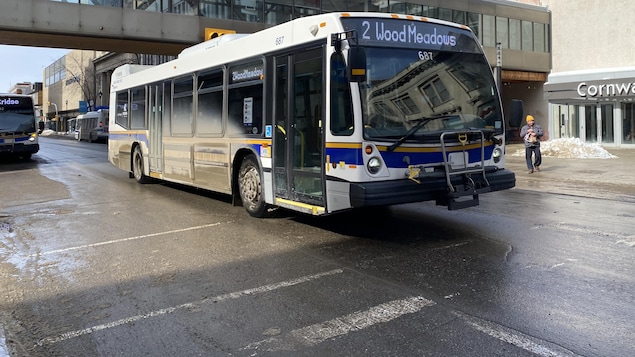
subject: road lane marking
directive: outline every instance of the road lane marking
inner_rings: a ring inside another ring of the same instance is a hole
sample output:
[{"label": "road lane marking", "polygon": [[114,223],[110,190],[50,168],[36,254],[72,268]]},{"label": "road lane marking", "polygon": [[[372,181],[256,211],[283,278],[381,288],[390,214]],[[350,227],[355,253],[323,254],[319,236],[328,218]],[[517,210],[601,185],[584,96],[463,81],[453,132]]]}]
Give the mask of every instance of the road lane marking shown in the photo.
[{"label": "road lane marking", "polygon": [[204,225],[180,229],[137,236],[102,242],[90,244],[83,245],[61,249],[44,252],[37,253],[29,255],[28,257],[36,257],[40,256],[60,253],[94,247],[119,243],[124,242],[165,235],[207,228],[217,226],[221,224],[221,222]]},{"label": "road lane marking", "polygon": [[335,269],[328,271],[319,273],[263,286],[225,294],[195,302],[186,303],[154,311],[144,314],[133,316],[108,323],[94,326],[79,330],[63,333],[57,336],[44,338],[38,341],[36,346],[43,346],[50,345],[81,336],[131,323],[150,318],[169,314],[179,310],[195,308],[206,303],[216,303],[226,300],[237,299],[246,296],[259,294],[312,281],[324,277],[343,273],[343,269]]},{"label": "road lane marking", "polygon": [[282,351],[294,351],[301,347],[311,347],[333,338],[345,335],[351,332],[359,331],[377,324],[388,322],[407,314],[415,313],[426,307],[437,304],[420,296],[405,299],[392,301],[378,305],[364,311],[359,311],[324,322],[308,326],[294,330],[282,337],[274,337],[252,343],[240,349],[243,350],[253,350],[265,347],[267,352]]},{"label": "road lane marking", "polygon": [[560,346],[549,347],[541,343],[539,339],[531,337],[513,329],[458,312],[457,310],[452,313],[461,319],[475,329],[499,340],[518,347],[536,355],[546,357],[582,357]]}]

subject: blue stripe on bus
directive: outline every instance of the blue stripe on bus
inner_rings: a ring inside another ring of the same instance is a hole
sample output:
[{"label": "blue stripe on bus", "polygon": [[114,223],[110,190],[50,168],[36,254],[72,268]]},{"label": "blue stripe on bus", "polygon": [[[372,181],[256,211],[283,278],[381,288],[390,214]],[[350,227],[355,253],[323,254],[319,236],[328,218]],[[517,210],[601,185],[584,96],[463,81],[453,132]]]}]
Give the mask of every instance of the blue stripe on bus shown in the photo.
[{"label": "blue stripe on bus", "polygon": [[13,143],[20,142],[25,142],[29,140],[30,136],[29,134],[29,136],[19,137],[14,137],[10,138],[0,139],[0,143],[7,143],[7,140],[11,139]]},{"label": "blue stripe on bus", "polygon": [[147,145],[149,144],[148,141],[147,137],[145,133],[135,133],[117,134],[113,134],[112,131],[109,135],[110,140],[124,140],[142,141]]},{"label": "blue stripe on bus", "polygon": [[[422,164],[443,162],[443,156],[441,151],[420,152],[416,151],[396,151],[392,152],[386,151],[380,151],[382,158],[388,167],[397,168],[406,168],[410,165],[418,165]],[[362,148],[326,148],[326,155],[330,155],[330,162],[343,162],[350,164],[363,165]],[[481,161],[481,147],[468,150],[468,159],[470,163]],[[494,147],[490,145],[485,147],[485,158],[487,159],[491,157]]]},{"label": "blue stripe on bus", "polygon": [[326,154],[330,156],[330,162],[344,162],[348,164],[363,164],[362,153],[361,148],[326,148]]}]

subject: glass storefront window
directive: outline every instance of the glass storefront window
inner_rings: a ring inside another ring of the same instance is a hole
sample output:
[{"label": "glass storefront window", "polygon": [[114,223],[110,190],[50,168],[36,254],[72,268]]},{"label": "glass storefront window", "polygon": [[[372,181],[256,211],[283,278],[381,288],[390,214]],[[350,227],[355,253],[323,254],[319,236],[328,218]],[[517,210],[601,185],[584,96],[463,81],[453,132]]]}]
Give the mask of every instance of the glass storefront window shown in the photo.
[{"label": "glass storefront window", "polygon": [[452,21],[452,9],[440,8],[438,10],[438,19],[449,21]]},{"label": "glass storefront window", "polygon": [[452,21],[456,23],[462,24],[466,24],[466,13],[463,11],[453,10],[452,15]]},{"label": "glass storefront window", "polygon": [[525,20],[521,21],[521,26],[522,32],[521,34],[522,38],[522,50],[525,51],[533,51],[533,23],[530,21],[523,21]]},{"label": "glass storefront window", "polygon": [[533,29],[534,39],[534,51],[539,52],[546,52],[546,46],[545,48],[546,43],[545,38],[546,38],[545,33],[545,25],[543,24],[538,23],[534,23]]},{"label": "glass storefront window", "polygon": [[321,1],[319,0],[295,0],[295,6],[298,7],[307,7],[316,9],[320,9],[320,5]]},{"label": "glass storefront window", "polygon": [[423,11],[423,6],[419,4],[405,3],[407,9],[405,13],[418,16],[423,16],[424,10]]},{"label": "glass storefront window", "polygon": [[509,19],[509,49],[521,50],[521,24],[520,20],[516,19]]},{"label": "glass storefront window", "polygon": [[310,16],[320,14],[320,10],[318,9],[309,8],[301,7],[295,6],[294,18],[296,18]]},{"label": "glass storefront window", "polygon": [[[122,7],[123,1],[121,0],[79,0],[79,3],[83,4],[96,5],[106,6],[115,7]],[[73,1],[68,1],[71,2]]]},{"label": "glass storefront window", "polygon": [[285,5],[267,4],[265,8],[265,23],[274,25],[283,23],[292,20],[293,18],[292,6]]},{"label": "glass storefront window", "polygon": [[[159,12],[162,10],[160,4],[161,0],[124,0],[123,5],[124,8],[131,8],[140,10],[153,11]],[[119,3],[121,7],[121,0],[115,1]],[[110,3],[111,1],[106,0]]]},{"label": "glass storefront window", "polygon": [[389,11],[387,6],[388,2],[380,2],[379,5],[375,5],[373,2],[366,0],[348,0],[348,11],[357,11],[374,12]]},{"label": "glass storefront window", "polygon": [[595,143],[598,141],[597,128],[598,130],[597,119],[597,107],[594,105],[588,105],[584,107],[585,121],[585,141],[589,143]]},{"label": "glass storefront window", "polygon": [[482,41],[482,45],[488,47],[495,47],[496,43],[495,18],[494,16],[488,15],[483,15]]},{"label": "glass storefront window", "polygon": [[615,141],[614,123],[613,116],[613,104],[604,104],[599,107],[601,107],[601,131],[602,129],[601,135],[602,143],[614,143]]},{"label": "glass storefront window", "polygon": [[580,137],[579,128],[579,122],[577,112],[579,107],[572,105],[556,105],[553,112],[556,128],[558,133],[557,137],[559,138]]},{"label": "glass storefront window", "polygon": [[323,12],[327,12],[346,11],[348,9],[346,1],[323,1],[322,4],[322,8]]},{"label": "glass storefront window", "polygon": [[508,25],[508,18],[502,17],[496,17],[496,41],[500,43],[502,48],[509,48]]},{"label": "glass storefront window", "polygon": [[230,3],[225,0],[200,0],[199,5],[199,10],[200,16],[204,17],[213,18],[225,19],[230,18],[230,9],[231,11]]},{"label": "glass storefront window", "polygon": [[482,42],[481,33],[481,15],[477,13],[473,13],[469,12],[471,13],[467,13],[467,21],[466,25],[470,27],[475,34],[478,39]]},{"label": "glass storefront window", "polygon": [[263,22],[264,14],[264,0],[235,0],[234,4],[233,19],[236,20],[251,22]]},{"label": "glass storefront window", "polygon": [[434,6],[430,6],[424,5],[423,8],[423,13],[422,15],[427,17],[436,18],[438,17],[438,8]]},{"label": "glass storefront window", "polygon": [[389,8],[391,13],[406,14],[414,15],[407,12],[407,3],[399,2],[391,2],[389,6]]},{"label": "glass storefront window", "polygon": [[193,15],[197,15],[198,13],[197,8],[192,5],[193,2],[195,6],[197,2],[194,2],[190,0],[171,0],[172,4],[172,5],[169,12],[179,14]]},{"label": "glass storefront window", "polygon": [[623,114],[622,123],[622,142],[629,144],[635,144],[635,140],[634,136],[635,132],[635,105],[632,103],[622,103],[622,116]]}]

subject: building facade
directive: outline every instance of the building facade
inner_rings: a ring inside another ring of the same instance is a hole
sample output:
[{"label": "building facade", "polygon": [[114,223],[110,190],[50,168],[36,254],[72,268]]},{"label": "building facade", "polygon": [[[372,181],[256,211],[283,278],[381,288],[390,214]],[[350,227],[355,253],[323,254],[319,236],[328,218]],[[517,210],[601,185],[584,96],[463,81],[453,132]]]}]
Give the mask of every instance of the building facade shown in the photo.
[{"label": "building facade", "polygon": [[544,96],[548,101],[548,126],[552,138],[567,137],[576,137],[590,143],[598,143],[608,147],[635,148],[633,133],[635,121],[635,69],[633,61],[635,57],[635,48],[629,44],[635,33],[635,29],[629,25],[631,15],[635,13],[635,2],[628,0],[592,0],[578,1],[542,0],[541,4],[548,7],[552,13],[553,70],[544,86]]},{"label": "building facade", "polygon": [[[398,13],[442,19],[467,25],[473,30],[481,42],[491,65],[500,75],[501,96],[506,114],[512,99],[523,99],[526,109],[540,118],[547,118],[547,102],[542,94],[542,87],[551,69],[551,14],[549,10],[532,0],[522,2],[502,0],[411,0],[406,2],[390,0],[348,0],[336,1],[314,0],[233,0],[229,1],[199,0],[75,0],[81,6],[98,6],[121,7],[126,11],[152,11],[218,19],[220,24],[230,20],[236,23],[260,23],[266,27],[288,21],[294,18],[335,11],[365,11]],[[142,63],[143,56],[127,55],[124,59],[111,56],[104,60],[95,62],[95,86],[93,100],[99,102],[99,92],[103,103],[109,84],[109,74],[114,69],[111,64]],[[66,111],[66,102],[75,103],[78,98],[68,98],[68,94],[58,94],[59,90],[70,89],[65,87],[47,85],[49,95],[53,100],[63,104]],[[510,131],[509,139],[517,139],[513,127]]]},{"label": "building facade", "polygon": [[95,89],[95,82],[96,74],[93,60],[103,55],[106,52],[83,50],[72,50],[44,69],[43,74],[43,103],[42,107],[44,114],[45,127],[58,131],[67,131],[66,120],[91,110],[95,110],[98,94]]}]

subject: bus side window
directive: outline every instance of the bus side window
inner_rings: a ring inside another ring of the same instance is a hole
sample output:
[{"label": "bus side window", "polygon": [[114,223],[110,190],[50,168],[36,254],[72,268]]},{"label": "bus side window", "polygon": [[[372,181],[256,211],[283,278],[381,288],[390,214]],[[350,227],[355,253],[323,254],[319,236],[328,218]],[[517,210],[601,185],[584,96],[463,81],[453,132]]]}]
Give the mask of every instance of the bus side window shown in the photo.
[{"label": "bus side window", "polygon": [[261,82],[257,84],[245,87],[234,88],[229,90],[228,106],[228,121],[230,133],[235,134],[239,133],[248,134],[261,134],[263,115],[263,86]]},{"label": "bus side window", "polygon": [[[115,123],[127,129],[129,128],[128,115],[129,111],[128,110],[128,98],[129,100],[128,90],[117,93],[116,97],[117,103],[115,117]],[[76,121],[73,126],[75,130]]]},{"label": "bus side window", "polygon": [[189,76],[174,80],[173,91],[172,113],[171,120],[171,127],[172,135],[190,137],[192,134],[193,100],[193,77]]},{"label": "bus side window", "polygon": [[142,87],[134,88],[130,90],[131,95],[130,128],[133,129],[147,129],[146,120],[146,90],[145,86]]},{"label": "bus side window", "polygon": [[215,70],[210,72],[201,74],[197,78],[197,86],[198,98],[197,102],[196,131],[198,135],[210,135],[222,133],[222,128],[223,84],[223,71],[219,70]]}]

